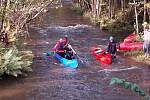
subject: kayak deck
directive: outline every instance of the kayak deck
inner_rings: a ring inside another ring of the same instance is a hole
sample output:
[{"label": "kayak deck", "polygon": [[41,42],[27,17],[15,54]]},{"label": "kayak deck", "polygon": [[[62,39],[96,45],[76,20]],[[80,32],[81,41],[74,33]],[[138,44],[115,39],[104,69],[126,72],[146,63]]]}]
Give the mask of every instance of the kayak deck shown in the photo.
[{"label": "kayak deck", "polygon": [[131,50],[130,51],[138,50],[142,50],[143,48],[143,42],[133,42],[131,43],[120,43],[119,51],[120,50],[127,51]]},{"label": "kayak deck", "polygon": [[133,32],[133,33],[126,37],[123,42],[125,43],[129,43],[135,41],[138,34],[137,34]]},{"label": "kayak deck", "polygon": [[110,54],[108,53],[106,54],[103,49],[99,48],[94,48],[92,51],[93,55],[97,58],[96,59],[100,61],[101,63],[106,64],[108,65],[112,63],[112,58]]},{"label": "kayak deck", "polygon": [[138,50],[142,50],[143,48],[143,42],[135,42],[135,40],[138,34],[134,33],[131,34],[125,38],[123,42],[121,44],[120,42],[119,50],[126,51],[131,51]]},{"label": "kayak deck", "polygon": [[77,59],[74,59],[70,60],[65,58],[61,56],[57,53],[56,52],[54,56],[66,67],[75,68],[79,67],[78,66],[78,62]]}]

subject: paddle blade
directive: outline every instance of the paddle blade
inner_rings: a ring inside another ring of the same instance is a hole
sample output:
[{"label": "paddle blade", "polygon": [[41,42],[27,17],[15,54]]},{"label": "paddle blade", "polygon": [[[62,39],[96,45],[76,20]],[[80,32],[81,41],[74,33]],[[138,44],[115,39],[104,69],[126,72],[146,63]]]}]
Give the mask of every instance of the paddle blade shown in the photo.
[{"label": "paddle blade", "polygon": [[46,55],[49,56],[51,55],[51,52],[49,50]]}]

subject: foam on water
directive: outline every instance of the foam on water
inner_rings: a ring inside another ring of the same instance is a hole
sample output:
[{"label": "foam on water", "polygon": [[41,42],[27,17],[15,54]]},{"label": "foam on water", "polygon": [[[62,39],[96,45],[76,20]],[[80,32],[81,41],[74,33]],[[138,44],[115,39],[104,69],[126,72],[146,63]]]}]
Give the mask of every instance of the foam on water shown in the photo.
[{"label": "foam on water", "polygon": [[137,69],[141,69],[139,68],[134,66],[129,68],[125,68],[117,69],[119,68],[109,69],[105,69],[98,71],[101,72],[107,72],[105,73],[110,72],[111,72],[124,71]]},{"label": "foam on water", "polygon": [[78,24],[74,26],[57,26],[47,27],[48,31],[49,29],[55,31],[62,33],[75,33],[73,32],[79,33],[84,32],[88,27],[88,29],[93,27],[88,25],[82,25]]},{"label": "foam on water", "polygon": [[[41,29],[40,31],[39,29],[39,33],[45,33],[48,31],[46,30]],[[44,35],[45,35],[46,34],[44,34]]]}]

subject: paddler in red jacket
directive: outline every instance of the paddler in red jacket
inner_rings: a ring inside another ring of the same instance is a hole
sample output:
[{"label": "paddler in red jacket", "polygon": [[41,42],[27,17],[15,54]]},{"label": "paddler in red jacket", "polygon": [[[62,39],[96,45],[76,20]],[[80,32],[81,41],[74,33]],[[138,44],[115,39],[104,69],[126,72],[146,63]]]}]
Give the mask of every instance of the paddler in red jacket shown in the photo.
[{"label": "paddler in red jacket", "polygon": [[60,38],[58,42],[56,44],[54,48],[54,52],[57,52],[62,51],[66,49],[68,45],[68,36],[66,34],[64,39]]},{"label": "paddler in red jacket", "polygon": [[58,52],[61,56],[63,56],[68,59],[73,59],[74,58],[74,54],[77,54],[75,53],[74,52],[74,51],[69,43],[68,38],[68,37],[66,34],[64,39],[60,38],[56,45],[55,45],[54,49],[54,53]]}]

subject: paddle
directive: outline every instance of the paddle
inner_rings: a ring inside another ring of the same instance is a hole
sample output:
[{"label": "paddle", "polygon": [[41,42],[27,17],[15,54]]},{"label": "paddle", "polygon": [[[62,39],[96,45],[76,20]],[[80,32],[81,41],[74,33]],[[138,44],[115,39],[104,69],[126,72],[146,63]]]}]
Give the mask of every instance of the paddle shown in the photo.
[{"label": "paddle", "polygon": [[69,43],[68,45],[72,50],[76,56],[81,62],[83,65],[84,63],[84,62],[81,58],[75,51]]},{"label": "paddle", "polygon": [[[48,51],[46,55],[49,56],[53,53],[56,53],[54,52],[56,51]],[[60,52],[64,52],[64,50],[59,50],[56,52],[60,53]],[[55,54],[53,54],[53,55],[54,55]]]},{"label": "paddle", "polygon": [[[68,45],[73,52],[76,56],[81,62],[82,64],[86,64],[85,63],[82,59],[75,51],[69,43]],[[48,51],[46,55],[47,56],[49,56],[53,54],[51,53],[55,53],[55,51]],[[64,50],[58,50],[57,52],[64,52]],[[54,54],[52,55],[54,56]]]}]

